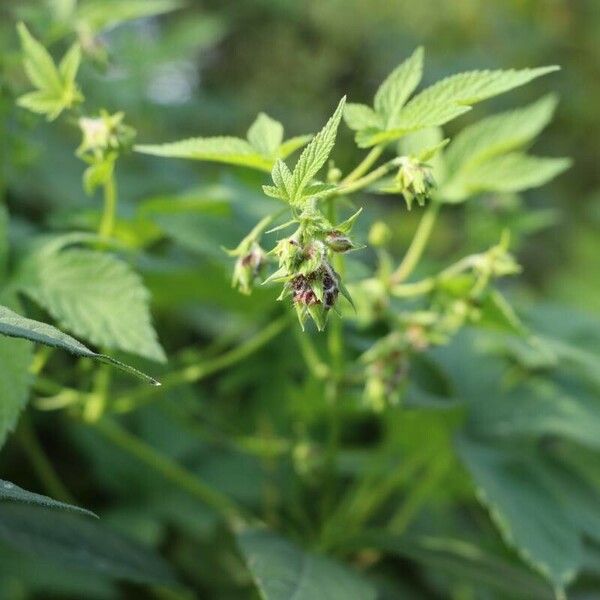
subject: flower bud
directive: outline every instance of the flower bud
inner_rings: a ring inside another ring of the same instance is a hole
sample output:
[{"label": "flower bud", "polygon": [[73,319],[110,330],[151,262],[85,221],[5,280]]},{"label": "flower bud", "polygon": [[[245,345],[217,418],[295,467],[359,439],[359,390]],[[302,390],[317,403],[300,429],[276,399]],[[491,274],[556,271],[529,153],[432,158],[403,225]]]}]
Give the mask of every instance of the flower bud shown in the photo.
[{"label": "flower bud", "polygon": [[400,162],[400,167],[396,177],[396,182],[407,203],[408,208],[410,209],[415,199],[421,207],[429,197],[436,184],[429,166],[411,157],[401,157]]},{"label": "flower bud", "polygon": [[354,246],[350,238],[345,235],[340,231],[334,230],[327,234],[325,241],[328,247],[335,252],[343,253],[351,250]]},{"label": "flower bud", "polygon": [[258,244],[254,244],[251,250],[246,254],[239,256],[235,264],[232,281],[232,286],[238,289],[241,293],[249,295],[251,293],[253,285],[260,274],[262,268],[266,262],[266,254]]}]

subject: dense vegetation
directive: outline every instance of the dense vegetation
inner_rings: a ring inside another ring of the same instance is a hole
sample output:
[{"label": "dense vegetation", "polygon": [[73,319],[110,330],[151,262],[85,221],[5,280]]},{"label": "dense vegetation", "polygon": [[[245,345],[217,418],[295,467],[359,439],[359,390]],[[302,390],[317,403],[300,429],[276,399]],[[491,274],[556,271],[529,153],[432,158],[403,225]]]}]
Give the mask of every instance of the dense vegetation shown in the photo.
[{"label": "dense vegetation", "polygon": [[[594,314],[598,283],[593,276],[597,214],[589,141],[600,124],[585,94],[595,97],[591,46],[599,19],[584,2],[576,12],[567,2],[467,3],[311,2],[302,7],[277,1],[185,5],[174,0],[42,0],[0,4],[0,164],[0,598],[328,598],[593,598],[600,588],[599,357],[600,321]],[[584,62],[558,42],[567,27],[576,27]],[[491,52],[492,30],[506,34],[501,53]]]}]

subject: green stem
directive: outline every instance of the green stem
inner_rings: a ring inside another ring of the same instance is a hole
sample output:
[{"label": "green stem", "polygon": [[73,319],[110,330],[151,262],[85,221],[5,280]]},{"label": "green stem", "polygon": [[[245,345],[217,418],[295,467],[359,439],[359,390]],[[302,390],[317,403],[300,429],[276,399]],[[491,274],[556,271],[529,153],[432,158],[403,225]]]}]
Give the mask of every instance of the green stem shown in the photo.
[{"label": "green stem", "polygon": [[363,176],[382,154],[386,144],[381,144],[372,148],[371,150],[359,164],[347,177],[343,179],[340,185],[344,186],[351,183]]},{"label": "green stem", "polygon": [[328,365],[323,361],[309,334],[303,332],[298,328],[294,328],[296,339],[306,365],[314,377],[321,380],[327,378],[330,372]]},{"label": "green stem", "polygon": [[369,173],[358,179],[348,182],[342,183],[336,193],[337,195],[350,194],[360,190],[366,187],[372,183],[382,178],[395,168],[397,167],[397,159],[392,159]]},{"label": "green stem", "polygon": [[161,474],[164,478],[198,499],[228,521],[235,520],[246,520],[250,517],[243,508],[239,506],[228,496],[206,484],[198,477],[167,457],[157,451],[142,440],[131,434],[112,420],[104,418],[93,424],[94,428],[113,444],[134,457],[147,466]]},{"label": "green stem", "polygon": [[425,212],[423,216],[407,252],[398,268],[392,274],[390,279],[393,284],[397,284],[402,282],[411,274],[418,263],[423,253],[428,242],[438,215],[439,209],[438,203],[433,202]]},{"label": "green stem", "polygon": [[116,183],[114,175],[114,167],[112,167],[110,175],[103,186],[104,198],[104,207],[98,232],[99,236],[102,240],[109,240],[114,230],[115,223],[117,202],[117,194]]},{"label": "green stem", "polygon": [[74,503],[74,499],[66,487],[62,482],[51,463],[48,459],[35,433],[35,431],[28,417],[25,415],[21,420],[18,431],[18,439],[23,449],[41,482],[49,495],[53,498],[60,501],[72,504]]},{"label": "green stem", "polygon": [[151,401],[159,395],[178,386],[195,383],[219,371],[229,367],[245,359],[265,345],[282,332],[289,323],[289,319],[287,315],[273,322],[264,328],[257,334],[233,349],[215,358],[195,365],[191,365],[179,371],[169,374],[163,378],[161,387],[144,386],[115,400],[111,410],[120,413],[129,412],[142,405]]}]

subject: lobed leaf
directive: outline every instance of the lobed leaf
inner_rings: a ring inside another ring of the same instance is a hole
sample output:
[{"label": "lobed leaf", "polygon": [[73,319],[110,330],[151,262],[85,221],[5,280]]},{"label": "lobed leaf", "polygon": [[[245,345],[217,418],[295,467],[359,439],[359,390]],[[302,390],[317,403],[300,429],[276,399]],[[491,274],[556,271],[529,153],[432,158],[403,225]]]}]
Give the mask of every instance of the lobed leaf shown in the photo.
[{"label": "lobed leaf", "polygon": [[383,120],[371,107],[364,104],[354,103],[346,103],[344,110],[344,119],[348,127],[353,130],[357,131],[369,128],[383,128]]}]

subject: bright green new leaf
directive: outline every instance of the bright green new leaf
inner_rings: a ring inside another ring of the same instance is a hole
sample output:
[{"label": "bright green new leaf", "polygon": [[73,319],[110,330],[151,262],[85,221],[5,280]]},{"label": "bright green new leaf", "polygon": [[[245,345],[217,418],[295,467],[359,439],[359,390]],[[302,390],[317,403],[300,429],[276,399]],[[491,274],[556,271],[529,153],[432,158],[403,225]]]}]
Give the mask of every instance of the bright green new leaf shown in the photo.
[{"label": "bright green new leaf", "polygon": [[525,107],[513,110],[488,117],[462,130],[453,140],[446,153],[446,159],[449,173],[449,177],[459,176],[461,172],[473,169],[479,164],[495,156],[519,149],[534,139],[550,121],[556,107],[557,101],[555,95],[549,95]]},{"label": "bright green new leaf", "polygon": [[581,566],[582,549],[578,531],[571,518],[535,466],[528,459],[461,437],[458,446],[459,454],[475,481],[478,497],[488,507],[490,514],[507,544],[515,548],[524,560],[543,575],[558,589],[563,589],[575,576]]},{"label": "bright green new leaf", "polygon": [[23,61],[25,70],[29,79],[38,90],[22,95],[17,101],[20,106],[34,112],[47,115],[48,120],[52,120],[59,116],[62,111],[69,108],[84,99],[76,84],[75,80],[80,63],[81,57],[80,49],[78,44],[74,44],[65,55],[57,68],[52,58],[44,46],[33,37],[23,23],[19,23],[17,28],[21,41],[24,57]]},{"label": "bright green new leaf", "polygon": [[284,129],[281,123],[273,119],[266,114],[261,112],[249,129],[247,133],[247,138],[252,147],[261,155],[275,157],[283,141]]},{"label": "bright green new leaf", "polygon": [[345,101],[344,96],[339,103],[334,113],[320,132],[316,135],[305,149],[298,160],[293,172],[291,184],[292,194],[291,202],[296,203],[301,201],[305,189],[326,162],[334,146],[338,127],[343,113]]},{"label": "bright green new leaf", "polygon": [[423,48],[419,46],[409,58],[392,71],[376,92],[374,99],[374,107],[377,114],[381,116],[386,129],[394,128],[400,111],[421,80],[423,68]]},{"label": "bright green new leaf", "polygon": [[46,496],[31,492],[23,489],[11,482],[5,481],[0,479],[0,502],[13,502],[21,504],[33,505],[49,509],[55,509],[69,511],[79,513],[88,516],[97,517],[94,513],[82,508],[55,500]]},{"label": "bright green new leaf", "polygon": [[272,169],[272,160],[263,156],[249,143],[241,138],[222,136],[223,137],[199,138],[192,138],[176,142],[156,145],[136,145],[135,150],[142,153],[165,157],[210,161],[242,166],[253,168],[268,172]]},{"label": "bright green new leaf", "polygon": [[77,356],[92,358],[105,363],[111,364],[129,373],[154,385],[160,385],[157,381],[134,368],[110,357],[94,352],[75,339],[50,325],[23,317],[4,306],[0,306],[0,335],[22,339],[67,351]]},{"label": "bright green new leaf", "polygon": [[171,570],[161,557],[141,546],[112,532],[109,528],[102,526],[99,521],[62,511],[49,511],[45,508],[6,502],[0,504],[0,541],[22,552],[52,561],[62,569],[69,568],[83,569],[109,577],[143,583],[175,585],[176,581]]},{"label": "bright green new leaf", "polygon": [[533,69],[512,70],[490,70],[465,72],[444,79],[421,92],[403,107],[395,120],[393,128],[386,131],[364,130],[357,135],[357,141],[362,148],[395,140],[413,131],[428,127],[440,126],[470,110],[472,105],[525,84],[538,77],[557,70],[557,65]]},{"label": "bright green new leaf", "polygon": [[353,130],[357,131],[369,128],[383,128],[383,119],[370,107],[364,104],[354,103],[346,103],[344,111],[344,119],[348,127]]},{"label": "bright green new leaf", "polygon": [[161,362],[165,360],[164,352],[157,340],[149,312],[149,296],[140,278],[127,264],[108,254],[90,250],[73,248],[54,252],[39,252],[27,261],[21,285],[24,292],[46,309],[59,322],[60,326],[100,347],[118,349]]},{"label": "bright green new leaf", "polygon": [[325,557],[306,552],[282,537],[263,529],[245,529],[237,534],[237,543],[261,595],[264,600],[307,600],[324,599],[331,600],[374,600],[376,596],[374,588],[349,569]]}]

